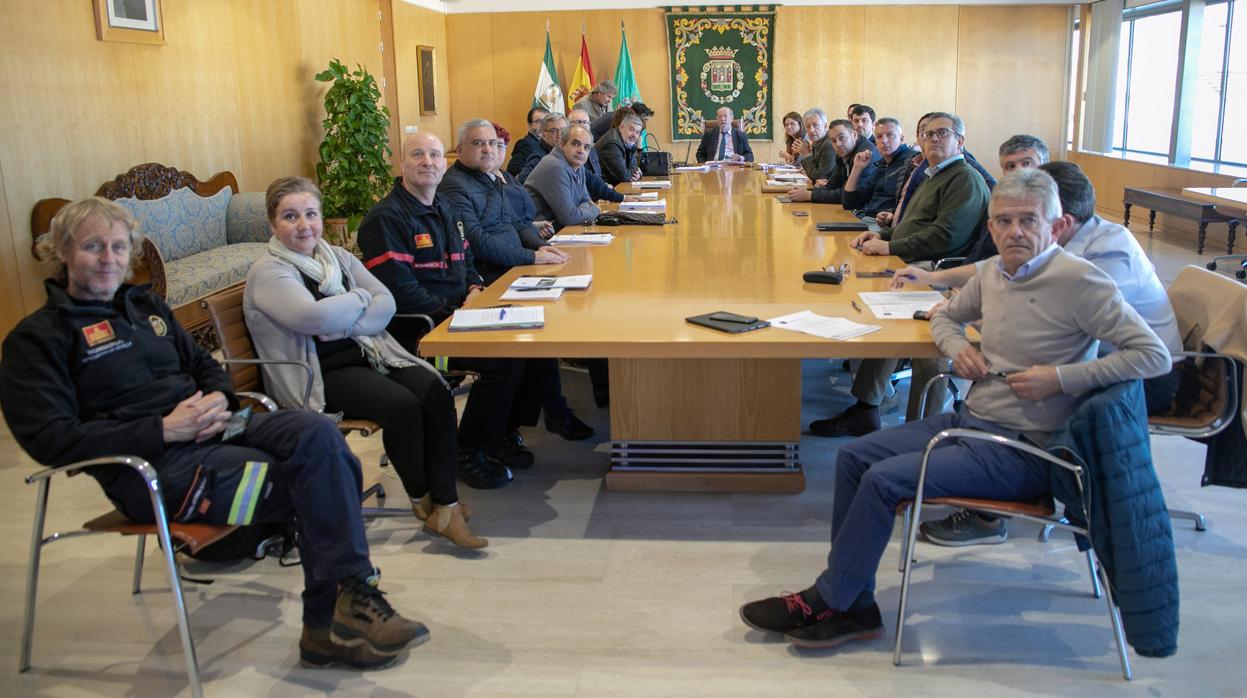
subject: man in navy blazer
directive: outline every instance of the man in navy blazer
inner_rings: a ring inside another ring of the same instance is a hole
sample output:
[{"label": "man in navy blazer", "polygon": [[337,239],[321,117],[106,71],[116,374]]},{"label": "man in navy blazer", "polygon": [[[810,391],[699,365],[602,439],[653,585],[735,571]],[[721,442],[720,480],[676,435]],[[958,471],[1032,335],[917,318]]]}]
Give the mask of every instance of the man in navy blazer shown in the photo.
[{"label": "man in navy blazer", "polygon": [[717,125],[706,128],[696,154],[697,162],[704,162],[708,160],[728,160],[753,162],[754,156],[746,136],[741,130],[732,128],[733,112],[729,107],[721,107],[716,114]]}]

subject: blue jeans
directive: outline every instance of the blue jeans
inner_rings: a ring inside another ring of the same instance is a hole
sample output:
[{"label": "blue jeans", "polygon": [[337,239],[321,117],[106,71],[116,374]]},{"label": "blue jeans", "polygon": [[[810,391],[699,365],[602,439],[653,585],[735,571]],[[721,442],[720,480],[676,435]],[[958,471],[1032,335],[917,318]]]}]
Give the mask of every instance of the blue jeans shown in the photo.
[{"label": "blue jeans", "polygon": [[[833,610],[858,611],[874,603],[875,574],[894,527],[897,505],[915,495],[923,448],[933,435],[947,428],[971,428],[1015,438],[1020,434],[972,416],[965,411],[954,414],[942,414],[861,437],[840,450],[837,460],[831,532],[832,545],[826,568],[814,585],[822,598]],[[954,496],[1025,501],[1036,499],[1049,491],[1049,464],[1023,452],[980,441],[948,439],[933,451],[929,460],[924,493],[925,497]]]}]

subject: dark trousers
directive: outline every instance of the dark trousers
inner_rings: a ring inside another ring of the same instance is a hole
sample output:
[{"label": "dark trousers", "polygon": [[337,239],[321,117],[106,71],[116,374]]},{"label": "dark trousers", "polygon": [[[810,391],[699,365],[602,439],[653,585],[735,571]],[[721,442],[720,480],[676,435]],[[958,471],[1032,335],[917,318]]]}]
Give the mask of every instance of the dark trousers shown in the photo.
[{"label": "dark trousers", "polygon": [[459,441],[462,448],[471,449],[494,445],[502,442],[506,434],[513,430],[517,423],[512,419],[513,405],[523,377],[525,360],[521,359],[489,358],[451,358],[449,365],[451,369],[476,372],[479,378],[472,383],[459,426]]},{"label": "dark trousers", "polygon": [[[240,525],[296,518],[304,579],[303,622],[310,627],[328,627],[331,622],[339,581],[372,571],[359,500],[362,484],[361,465],[330,418],[310,411],[286,410],[252,416],[245,433],[230,443],[221,443],[219,438],[203,443],[182,443],[171,446],[155,465],[164,485],[164,474],[188,474],[183,486],[164,490],[166,506],[174,520]],[[124,513],[135,521],[151,522],[150,500],[142,488],[126,492]]]},{"label": "dark trousers", "polygon": [[[977,429],[1016,438],[1020,435],[963,412],[941,415],[876,432],[857,439],[841,449],[837,457],[831,528],[832,545],[826,569],[819,577],[815,585],[822,599],[833,609],[857,611],[874,602],[875,574],[896,520],[896,505],[915,495],[923,448],[931,437],[943,429],[956,427]],[[993,499],[1032,500],[1049,491],[1049,465],[1025,453],[980,441],[946,440],[933,451],[928,465],[924,497],[957,496]]]},{"label": "dark trousers", "polygon": [[323,375],[326,410],[377,422],[381,426],[384,449],[410,498],[419,498],[427,493],[436,504],[451,504],[457,501],[456,485],[457,455],[455,410],[452,397],[440,375],[424,365],[393,369],[384,375],[368,366],[353,365],[327,371]]}]

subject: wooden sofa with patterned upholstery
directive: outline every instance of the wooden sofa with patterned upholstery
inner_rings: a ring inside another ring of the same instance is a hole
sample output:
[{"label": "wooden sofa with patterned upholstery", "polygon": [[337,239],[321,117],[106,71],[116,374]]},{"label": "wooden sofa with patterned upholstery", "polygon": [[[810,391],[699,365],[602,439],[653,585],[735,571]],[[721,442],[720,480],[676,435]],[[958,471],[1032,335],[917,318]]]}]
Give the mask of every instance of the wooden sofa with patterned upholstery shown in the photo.
[{"label": "wooden sofa with patterned upholstery", "polygon": [[[216,347],[210,319],[199,303],[202,298],[243,281],[251,263],[265,253],[269,232],[262,192],[239,193],[236,177],[228,171],[218,173],[203,182],[190,173],[152,162],[136,166],[99,187],[95,194],[118,202],[134,214],[146,239],[133,282],[151,282],[154,291],[167,301],[182,324],[205,346]],[[31,214],[32,240],[48,232],[52,217],[70,201],[59,197],[37,201]]]}]

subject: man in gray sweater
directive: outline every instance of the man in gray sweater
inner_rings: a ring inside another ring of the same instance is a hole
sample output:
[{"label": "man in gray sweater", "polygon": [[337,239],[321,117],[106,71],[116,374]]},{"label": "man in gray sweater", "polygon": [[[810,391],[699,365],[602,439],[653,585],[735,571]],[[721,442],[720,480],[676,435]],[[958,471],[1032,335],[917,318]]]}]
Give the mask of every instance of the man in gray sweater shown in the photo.
[{"label": "man in gray sweater", "polygon": [[[989,206],[989,229],[1001,255],[983,268],[931,321],[931,333],[942,352],[951,357],[957,374],[975,381],[961,413],[943,414],[859,438],[838,452],[831,527],[832,543],[827,569],[804,591],[752,602],[740,608],[742,619],[753,628],[785,634],[787,641],[802,647],[829,647],[853,640],[873,639],[882,636],[882,620],[874,597],[875,573],[889,540],[899,502],[914,497],[923,448],[933,435],[948,428],[971,428],[1016,439],[1025,438],[1041,445],[1074,411],[1082,394],[1113,383],[1156,376],[1169,370],[1169,352],[1136,311],[1124,302],[1112,279],[1089,262],[1070,255],[1054,242],[1066,228],[1054,181],[1043,171],[1027,170],[1007,176],[995,187]],[[933,450],[927,465],[925,496],[953,496],[1024,501],[1049,493],[1049,466],[1028,454],[981,441],[957,441]],[[982,320],[980,349],[968,342],[965,327]],[[1098,359],[1096,354],[1099,341],[1111,342],[1118,350]]]},{"label": "man in gray sweater", "polygon": [[596,219],[601,212],[588,193],[586,186],[586,173],[584,167],[593,146],[593,139],[589,129],[580,126],[564,127],[558,146],[545,156],[526,179],[524,185],[537,207],[537,218],[552,221],[556,230],[571,225],[586,223]]}]

